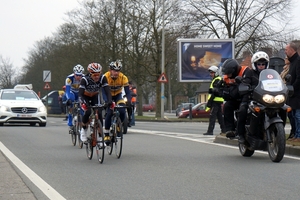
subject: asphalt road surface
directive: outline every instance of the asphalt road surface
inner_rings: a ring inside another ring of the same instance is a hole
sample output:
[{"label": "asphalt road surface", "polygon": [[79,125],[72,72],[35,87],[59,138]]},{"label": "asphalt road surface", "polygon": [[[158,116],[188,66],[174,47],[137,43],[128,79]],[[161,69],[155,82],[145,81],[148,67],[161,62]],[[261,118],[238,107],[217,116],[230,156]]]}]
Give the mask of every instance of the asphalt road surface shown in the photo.
[{"label": "asphalt road surface", "polygon": [[[139,200],[144,199],[242,199],[300,199],[298,188],[300,184],[297,178],[300,174],[299,170],[300,158],[287,155],[279,164],[271,162],[266,152],[257,152],[250,158],[242,157],[236,147],[213,143],[214,136],[205,136],[201,134],[207,130],[207,123],[192,123],[136,122],[136,126],[129,128],[129,132],[124,137],[124,146],[121,158],[117,159],[115,155],[105,155],[104,164],[99,164],[94,157],[91,161],[87,159],[85,150],[72,145],[65,123],[61,118],[53,118],[49,117],[47,127],[13,126],[7,126],[1,127],[0,140],[7,149],[35,174],[30,176],[26,172],[23,165],[15,167],[26,184],[38,199],[54,199],[48,192],[57,194],[56,199],[135,199]],[[217,126],[214,133],[218,135],[220,131]]]}]

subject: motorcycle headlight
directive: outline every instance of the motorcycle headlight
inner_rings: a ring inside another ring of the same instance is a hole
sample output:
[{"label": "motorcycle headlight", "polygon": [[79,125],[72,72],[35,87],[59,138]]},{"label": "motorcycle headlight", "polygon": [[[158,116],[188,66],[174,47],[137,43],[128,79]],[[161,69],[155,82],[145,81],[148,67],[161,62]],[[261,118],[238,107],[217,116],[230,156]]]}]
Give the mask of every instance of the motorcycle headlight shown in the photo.
[{"label": "motorcycle headlight", "polygon": [[275,103],[278,103],[279,104],[284,102],[285,100],[285,96],[283,95],[276,95],[274,98]]},{"label": "motorcycle headlight", "polygon": [[275,97],[271,95],[267,94],[264,94],[262,98],[264,102],[271,104],[271,103],[275,103],[279,104],[284,102],[285,100],[285,96],[283,95],[276,95]]},{"label": "motorcycle headlight", "polygon": [[266,94],[265,95],[264,94],[262,98],[264,102],[268,103],[272,103],[274,101],[274,97],[272,95]]}]

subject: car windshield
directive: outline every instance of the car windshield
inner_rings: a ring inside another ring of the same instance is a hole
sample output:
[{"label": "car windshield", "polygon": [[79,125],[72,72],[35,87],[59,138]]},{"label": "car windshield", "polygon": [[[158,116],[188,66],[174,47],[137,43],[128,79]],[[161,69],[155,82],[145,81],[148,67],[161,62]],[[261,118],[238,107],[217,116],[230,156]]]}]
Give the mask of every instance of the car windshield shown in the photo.
[{"label": "car windshield", "polygon": [[36,100],[38,99],[36,95],[30,91],[5,91],[2,93],[1,100]]}]

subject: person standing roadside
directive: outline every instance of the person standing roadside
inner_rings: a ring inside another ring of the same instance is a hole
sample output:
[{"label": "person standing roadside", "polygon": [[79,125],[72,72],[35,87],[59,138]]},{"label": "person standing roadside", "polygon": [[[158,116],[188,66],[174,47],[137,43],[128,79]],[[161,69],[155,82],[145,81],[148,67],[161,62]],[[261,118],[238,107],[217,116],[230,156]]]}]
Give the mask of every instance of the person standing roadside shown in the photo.
[{"label": "person standing roadside", "polygon": [[214,66],[210,66],[208,70],[213,80],[212,81],[210,85],[209,92],[208,100],[206,108],[205,112],[206,111],[207,113],[210,109],[211,110],[209,120],[209,124],[208,129],[206,133],[203,133],[203,135],[213,135],[213,131],[215,126],[216,119],[218,119],[218,123],[220,124],[221,132],[221,136],[223,132],[225,135],[225,128],[223,114],[222,109],[222,105],[224,101],[224,99],[220,96],[217,95],[219,94],[215,94],[214,89],[215,89],[222,78],[219,76],[218,71],[218,67]]},{"label": "person standing roadside", "polygon": [[129,125],[131,126],[135,126],[135,112],[136,108],[137,92],[136,86],[133,85],[132,81],[129,81],[129,89],[131,93],[131,102],[132,108],[127,108],[129,109],[133,110],[132,111],[131,117],[129,121]]},{"label": "person standing roadside", "polygon": [[287,103],[292,109],[293,116],[295,120],[295,135],[291,140],[296,142],[300,142],[300,60],[299,56],[297,52],[297,45],[293,42],[288,43],[285,48],[285,53],[288,58],[290,65],[289,73],[291,76],[291,85],[293,86],[294,90],[294,94],[290,97],[289,98]]},{"label": "person standing roadside", "polygon": [[[290,61],[289,63],[288,57],[285,57],[284,62],[285,60],[285,67],[284,65],[283,70],[280,74],[280,76],[285,84],[286,84],[286,80],[285,79],[286,77],[289,73]],[[293,114],[292,112],[288,112],[288,116],[290,123],[291,127],[290,134],[288,138],[288,139],[292,139],[295,135],[295,119],[293,118]]]}]

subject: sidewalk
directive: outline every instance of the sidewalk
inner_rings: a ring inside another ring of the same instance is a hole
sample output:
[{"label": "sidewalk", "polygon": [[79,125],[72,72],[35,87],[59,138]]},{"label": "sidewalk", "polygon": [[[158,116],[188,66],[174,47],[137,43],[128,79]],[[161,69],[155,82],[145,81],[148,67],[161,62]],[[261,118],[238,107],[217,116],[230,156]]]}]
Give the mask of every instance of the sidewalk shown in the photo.
[{"label": "sidewalk", "polygon": [[4,153],[0,152],[0,199],[3,200],[21,200],[19,199],[26,200],[36,200],[35,196],[33,194],[30,190],[25,184],[21,178],[9,161],[3,154]]}]

